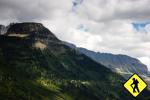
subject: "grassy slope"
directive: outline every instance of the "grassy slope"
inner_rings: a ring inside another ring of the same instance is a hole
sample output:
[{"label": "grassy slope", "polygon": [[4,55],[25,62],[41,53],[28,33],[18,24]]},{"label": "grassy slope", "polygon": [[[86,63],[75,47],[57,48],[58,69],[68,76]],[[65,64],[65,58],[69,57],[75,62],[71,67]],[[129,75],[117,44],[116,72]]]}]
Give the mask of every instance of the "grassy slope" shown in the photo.
[{"label": "grassy slope", "polygon": [[[124,79],[103,66],[93,61],[84,55],[76,53],[75,51],[63,45],[59,44],[50,44],[48,45],[54,48],[60,49],[63,47],[66,51],[63,53],[57,54],[57,49],[56,51],[51,49],[46,49],[42,51],[40,49],[32,48],[30,42],[28,43],[29,40],[15,37],[10,37],[0,36],[0,100],[58,100],[98,100],[103,99],[101,100],[108,99],[131,99],[129,100],[135,99],[127,92],[126,92],[122,86]],[[148,91],[144,91],[137,99],[148,99]]]}]

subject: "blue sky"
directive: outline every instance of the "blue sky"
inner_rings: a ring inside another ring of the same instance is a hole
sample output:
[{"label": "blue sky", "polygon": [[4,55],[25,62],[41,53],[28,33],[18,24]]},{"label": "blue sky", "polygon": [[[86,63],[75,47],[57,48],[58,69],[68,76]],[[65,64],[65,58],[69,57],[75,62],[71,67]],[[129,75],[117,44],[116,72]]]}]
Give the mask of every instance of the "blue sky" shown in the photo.
[{"label": "blue sky", "polygon": [[78,5],[82,4],[83,0],[72,0],[73,5],[74,7]]},{"label": "blue sky", "polygon": [[137,30],[135,31],[145,31],[146,32],[145,28],[146,26],[146,25],[150,24],[150,21],[143,21],[141,22],[134,22],[132,23],[133,27]]}]

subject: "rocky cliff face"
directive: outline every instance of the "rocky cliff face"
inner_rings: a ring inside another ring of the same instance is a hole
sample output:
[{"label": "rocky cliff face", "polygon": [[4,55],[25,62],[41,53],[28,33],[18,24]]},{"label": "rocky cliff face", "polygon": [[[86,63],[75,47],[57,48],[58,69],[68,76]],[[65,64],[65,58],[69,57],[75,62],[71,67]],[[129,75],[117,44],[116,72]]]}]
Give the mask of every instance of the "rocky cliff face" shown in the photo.
[{"label": "rocky cliff face", "polygon": [[57,42],[59,41],[55,35],[41,24],[42,23],[25,22],[27,23],[19,23],[11,24],[8,29],[7,31],[7,35],[9,35],[13,36],[13,34],[17,36],[18,34],[18,36],[20,35],[24,35],[29,36],[33,38],[44,40],[47,41],[45,40],[49,40]]},{"label": "rocky cliff face", "polygon": [[44,28],[42,24],[41,23],[37,23],[29,22],[31,23],[25,22],[27,23],[14,23],[10,24],[10,28],[8,29],[8,33],[12,33],[23,34],[29,34],[30,32],[34,32],[42,30]]},{"label": "rocky cliff face", "polygon": [[57,52],[56,54],[65,52],[65,50],[63,46],[61,49],[59,49],[54,47],[53,45],[58,45],[58,47],[60,43],[61,45],[61,41],[49,30],[40,23],[28,22],[24,23],[18,23],[10,24],[10,25],[6,34],[6,36],[17,37],[27,38],[29,40],[26,42],[32,43],[33,46],[38,48],[43,49],[47,47],[48,48],[52,50],[54,54],[56,52]]}]

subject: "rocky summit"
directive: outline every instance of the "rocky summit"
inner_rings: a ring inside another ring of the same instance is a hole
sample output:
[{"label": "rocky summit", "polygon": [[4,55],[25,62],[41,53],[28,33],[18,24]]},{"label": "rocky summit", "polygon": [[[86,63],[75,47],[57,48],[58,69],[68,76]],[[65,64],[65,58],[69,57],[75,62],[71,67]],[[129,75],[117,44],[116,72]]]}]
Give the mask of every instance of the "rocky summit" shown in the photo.
[{"label": "rocky summit", "polygon": [[19,36],[19,35],[22,36],[20,35],[30,36],[30,38],[35,38],[39,39],[55,41],[56,42],[57,40],[57,42],[59,41],[53,33],[46,28],[40,23],[27,22],[25,23],[14,23],[10,24],[10,25],[7,31],[7,35],[14,36],[12,35],[16,36],[14,35]]},{"label": "rocky summit", "polygon": [[[123,77],[104,66],[94,61],[87,56],[78,52],[74,49],[66,45],[60,40],[50,31],[41,24],[39,23],[15,23],[11,24],[6,34],[0,36],[0,100],[113,100],[136,100],[123,88],[123,84],[126,80]],[[142,100],[146,100],[150,99],[149,97],[150,91],[145,89],[136,99]]]}]

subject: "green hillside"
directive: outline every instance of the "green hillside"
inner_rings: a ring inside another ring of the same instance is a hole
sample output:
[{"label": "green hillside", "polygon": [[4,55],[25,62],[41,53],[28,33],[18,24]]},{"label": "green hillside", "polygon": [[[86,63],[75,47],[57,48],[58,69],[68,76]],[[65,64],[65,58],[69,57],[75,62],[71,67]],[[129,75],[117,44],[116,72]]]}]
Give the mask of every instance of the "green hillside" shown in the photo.
[{"label": "green hillside", "polygon": [[[20,24],[15,24],[10,27],[8,31],[7,35],[1,35],[0,38],[0,100],[130,100],[134,99],[123,87],[123,84],[125,81],[121,76],[111,71],[102,65],[95,62],[86,56],[77,52],[73,49],[72,49],[65,45],[59,40],[48,30],[44,27],[40,25],[39,29],[39,25],[35,27],[36,23],[24,23]],[[146,90],[135,99],[143,100],[147,100],[150,99],[150,92]],[[24,37],[18,35],[24,35],[24,34],[28,35]]]}]

